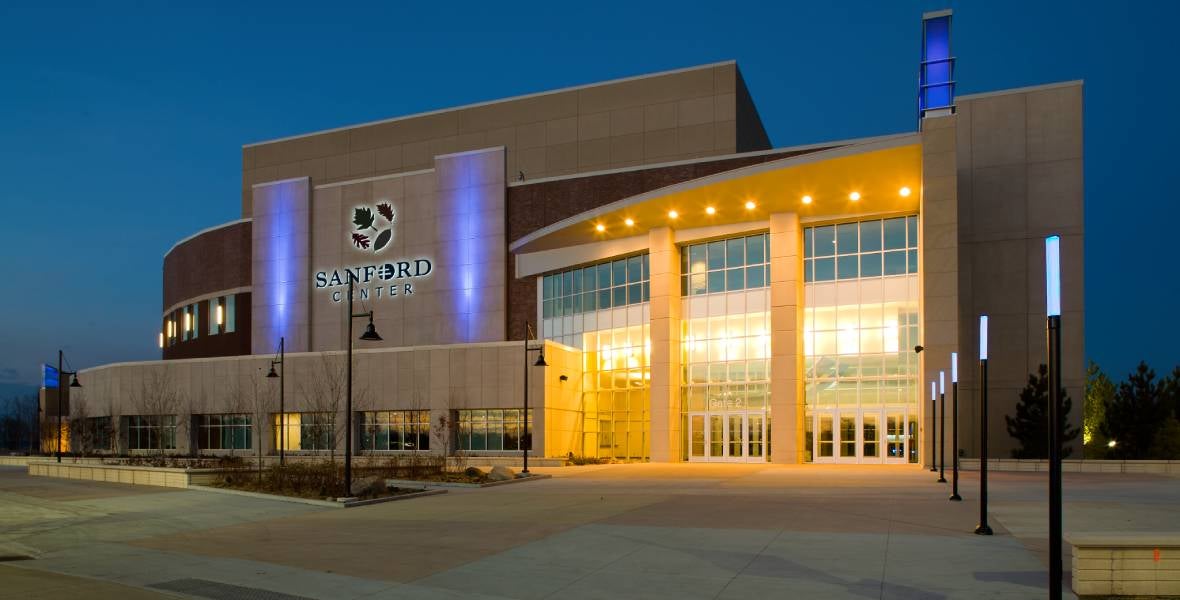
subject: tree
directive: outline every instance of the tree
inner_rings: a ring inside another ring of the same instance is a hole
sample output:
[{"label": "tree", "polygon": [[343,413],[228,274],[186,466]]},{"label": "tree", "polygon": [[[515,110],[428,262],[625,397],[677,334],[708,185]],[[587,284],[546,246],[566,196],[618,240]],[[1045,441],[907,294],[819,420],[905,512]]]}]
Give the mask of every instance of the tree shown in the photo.
[{"label": "tree", "polygon": [[352,406],[354,415],[341,415],[347,404],[347,368],[345,355],[331,355],[326,353],[321,355],[315,368],[316,374],[305,383],[300,385],[300,392],[309,410],[317,415],[312,422],[309,432],[320,443],[327,444],[329,452],[329,460],[334,462],[336,448],[339,442],[345,439],[345,427],[354,426],[352,417],[368,408],[370,396],[365,386],[356,386],[354,381]]},{"label": "tree", "polygon": [[178,409],[184,404],[182,395],[173,384],[170,371],[166,368],[158,368],[147,374],[140,381],[140,387],[134,403],[140,415],[146,417],[152,437],[160,456],[164,456],[168,438],[171,437],[175,449],[175,440],[176,426],[168,417],[177,418]]},{"label": "tree", "polygon": [[1105,406],[1113,396],[1115,391],[1115,385],[1093,360],[1089,362],[1087,369],[1084,405],[1083,430],[1084,454],[1085,458],[1105,458],[1109,449],[1107,445],[1109,440],[1100,432],[1100,427],[1105,418]]},{"label": "tree", "polygon": [[1160,429],[1169,412],[1165,397],[1165,381],[1156,381],[1156,373],[1141,361],[1135,371],[1129,374],[1126,381],[1120,382],[1114,394],[1104,406],[1105,418],[1100,428],[1102,434],[1116,443],[1111,453],[1115,458],[1136,459],[1150,458],[1156,434]]},{"label": "tree", "polygon": [[[1049,401],[1047,365],[1041,364],[1036,375],[1030,374],[1027,386],[1021,391],[1015,417],[1005,415],[1008,434],[1020,442],[1021,447],[1012,451],[1013,458],[1022,459],[1039,459],[1048,457],[1048,399]],[[1058,418],[1062,434],[1061,441],[1061,457],[1066,458],[1073,452],[1069,444],[1079,436],[1080,430],[1069,427],[1068,416],[1072,408],[1072,401],[1062,387],[1059,391],[1062,409]]]}]

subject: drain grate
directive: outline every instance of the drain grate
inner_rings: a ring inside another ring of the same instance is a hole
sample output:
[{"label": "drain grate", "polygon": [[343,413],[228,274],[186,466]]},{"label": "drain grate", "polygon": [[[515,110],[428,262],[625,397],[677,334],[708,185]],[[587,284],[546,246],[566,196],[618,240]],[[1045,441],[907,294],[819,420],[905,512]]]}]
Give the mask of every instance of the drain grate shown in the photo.
[{"label": "drain grate", "polygon": [[205,598],[231,600],[313,600],[311,598],[256,588],[228,584],[202,579],[185,578],[171,581],[152,584],[147,587],[176,592]]}]

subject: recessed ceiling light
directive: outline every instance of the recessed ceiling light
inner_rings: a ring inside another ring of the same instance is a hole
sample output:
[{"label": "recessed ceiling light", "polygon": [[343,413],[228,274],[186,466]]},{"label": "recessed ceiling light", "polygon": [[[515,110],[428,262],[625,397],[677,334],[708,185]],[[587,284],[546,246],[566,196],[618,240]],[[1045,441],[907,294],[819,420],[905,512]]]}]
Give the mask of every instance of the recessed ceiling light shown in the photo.
[{"label": "recessed ceiling light", "polygon": [[677,211],[675,210],[670,210],[668,213],[668,217],[672,219],[676,219],[679,215]]},{"label": "recessed ceiling light", "polygon": [[716,210],[713,206],[710,206],[706,207],[706,213],[709,215],[714,215],[716,211]]},{"label": "recessed ceiling light", "polygon": [[911,193],[911,191],[909,187],[904,187],[900,188],[899,193],[902,197],[908,197]]},{"label": "recessed ceiling light", "polygon": [[751,200],[750,200],[745,203],[745,208],[748,210],[753,210],[756,206],[755,202]]},{"label": "recessed ceiling light", "polygon": [[861,197],[860,193],[855,191],[849,194],[849,199],[852,201],[858,201]]},{"label": "recessed ceiling light", "polygon": [[595,228],[598,232],[604,232],[606,227],[602,224],[597,224]]},{"label": "recessed ceiling light", "polygon": [[635,222],[634,220],[630,218],[626,218],[625,220],[625,224],[630,227],[630,226],[634,226]]},{"label": "recessed ceiling light", "polygon": [[802,203],[806,205],[812,203],[813,199],[810,195],[804,195],[801,199]]}]

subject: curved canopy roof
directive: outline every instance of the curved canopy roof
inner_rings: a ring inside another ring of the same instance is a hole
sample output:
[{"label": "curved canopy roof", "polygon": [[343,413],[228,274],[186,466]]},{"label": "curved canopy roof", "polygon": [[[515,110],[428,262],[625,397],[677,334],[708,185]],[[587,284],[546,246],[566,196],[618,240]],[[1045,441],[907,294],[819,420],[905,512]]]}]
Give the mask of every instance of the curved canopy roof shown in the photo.
[{"label": "curved canopy roof", "polygon": [[[905,134],[745,167],[665,187],[610,203],[549,225],[513,242],[509,247],[512,252],[525,253],[635,236],[654,228],[666,226],[681,229],[742,222],[765,221],[772,212],[797,212],[805,220],[839,219],[866,214],[912,212],[918,209],[921,190],[922,156],[919,135]],[[804,204],[803,196],[809,196],[812,202]],[[854,192],[859,195],[857,201],[850,198]]]}]

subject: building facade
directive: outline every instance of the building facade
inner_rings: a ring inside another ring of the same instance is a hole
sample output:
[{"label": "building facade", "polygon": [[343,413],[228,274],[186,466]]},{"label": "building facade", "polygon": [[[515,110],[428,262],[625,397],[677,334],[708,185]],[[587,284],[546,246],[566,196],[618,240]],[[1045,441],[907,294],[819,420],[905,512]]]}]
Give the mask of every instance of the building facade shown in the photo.
[{"label": "building facade", "polygon": [[[1044,359],[1043,238],[1062,235],[1063,382],[1072,398],[1083,397],[1083,294],[1082,84],[1073,82],[946,99],[924,107],[914,133],[773,149],[736,63],[728,62],[417,115],[244,146],[240,219],[179,241],[164,257],[161,361],[109,365],[83,370],[69,412],[103,433],[98,450],[122,452],[162,450],[185,454],[243,451],[340,452],[349,426],[358,452],[422,451],[482,455],[586,456],[658,461],[930,463],[930,430],[947,415],[932,413],[929,386],[959,353],[959,445],[968,456],[978,452],[977,316],[988,313],[991,323],[991,447],[1004,454],[1013,444],[1002,427],[1028,377]],[[353,413],[345,412],[345,349],[353,338]],[[283,408],[277,378],[266,378],[283,340]],[[370,322],[381,341],[355,340]],[[76,426],[70,447],[84,448]],[[533,366],[541,349],[548,367]]]}]

